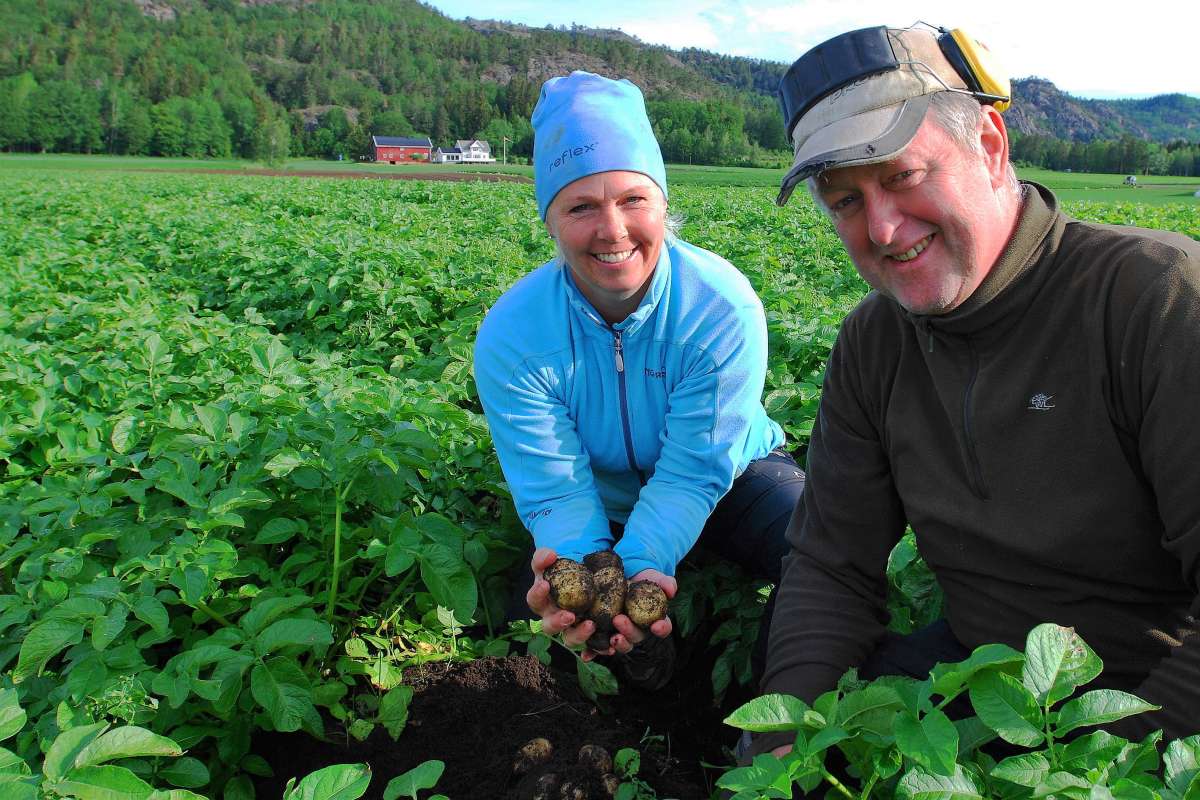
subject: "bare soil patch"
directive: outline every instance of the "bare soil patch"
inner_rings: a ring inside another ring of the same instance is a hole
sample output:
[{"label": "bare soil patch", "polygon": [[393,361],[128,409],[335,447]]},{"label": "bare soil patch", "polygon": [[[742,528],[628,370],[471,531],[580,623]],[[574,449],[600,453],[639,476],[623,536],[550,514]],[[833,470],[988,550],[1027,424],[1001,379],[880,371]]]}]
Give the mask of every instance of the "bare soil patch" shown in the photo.
[{"label": "bare soil patch", "polygon": [[[406,670],[404,682],[415,689],[408,724],[398,742],[378,728],[366,742],[349,741],[340,732],[324,743],[302,734],[261,734],[252,748],[267,759],[277,774],[256,786],[259,797],[279,797],[288,779],[334,763],[367,762],[374,773],[366,798],[380,798],[389,780],[431,758],[443,761],[447,767],[435,790],[457,800],[468,798],[529,798],[538,778],[549,771],[561,776],[579,776],[578,753],[585,744],[599,745],[614,756],[623,747],[634,747],[643,755],[639,777],[653,787],[658,797],[699,800],[710,797],[715,773],[706,774],[700,762],[724,763],[738,733],[720,723],[730,704],[713,705],[709,680],[710,663],[685,665],[667,687],[655,693],[643,693],[622,686],[622,694],[593,706],[579,692],[573,674],[550,668],[527,655],[462,662],[434,662]],[[549,740],[554,748],[550,761],[522,775],[514,774],[514,760],[520,748],[539,736]],[[595,786],[595,800],[606,798],[597,781],[576,779]]]},{"label": "bare soil patch", "polygon": [[261,169],[242,170],[213,168],[148,168],[137,170],[142,172],[219,174],[288,177],[306,177],[352,179],[413,180],[434,181],[470,181],[532,183],[532,180],[524,176],[496,173],[420,173],[406,172],[384,173],[363,173],[313,170],[309,171],[296,171]]}]

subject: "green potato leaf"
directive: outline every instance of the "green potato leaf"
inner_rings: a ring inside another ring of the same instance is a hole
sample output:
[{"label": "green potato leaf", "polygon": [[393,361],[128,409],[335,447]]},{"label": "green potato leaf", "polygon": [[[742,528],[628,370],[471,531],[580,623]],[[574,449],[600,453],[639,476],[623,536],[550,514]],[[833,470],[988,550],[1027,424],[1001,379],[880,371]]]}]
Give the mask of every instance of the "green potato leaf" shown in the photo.
[{"label": "green potato leaf", "polygon": [[173,761],[158,772],[161,777],[173,786],[191,789],[206,786],[210,780],[210,772],[204,763],[198,759],[190,756],[184,756]]},{"label": "green potato leaf", "polygon": [[50,660],[67,648],[82,641],[84,634],[84,624],[75,620],[50,618],[35,624],[26,635],[21,644],[16,667],[12,672],[13,683],[20,683],[30,677],[40,674]]},{"label": "green potato leaf", "polygon": [[1102,671],[1102,661],[1072,629],[1048,623],[1035,626],[1026,639],[1025,662],[1022,672],[1023,683],[1034,695],[1038,705],[1051,705],[1070,696],[1077,688],[1096,678]]},{"label": "green potato leaf", "polygon": [[897,786],[896,797],[902,800],[982,800],[985,796],[972,775],[964,770],[961,766],[957,766],[952,776],[933,775],[916,766],[904,775]]},{"label": "green potato leaf", "polygon": [[903,711],[898,715],[894,724],[894,732],[897,745],[903,754],[932,773],[948,777],[954,775],[959,744],[958,731],[946,715],[938,709],[932,709],[919,719],[909,711]]},{"label": "green potato leaf", "polygon": [[294,663],[276,659],[263,664],[256,664],[251,673],[251,693],[260,706],[266,709],[276,730],[283,732],[299,731],[309,715],[317,714],[311,699],[311,692],[303,675]]},{"label": "green potato leaf", "polygon": [[154,793],[155,789],[127,768],[113,765],[103,766],[87,766],[72,770],[56,785],[55,790],[62,795],[80,800],[149,800]]},{"label": "green potato leaf", "polygon": [[356,800],[364,794],[372,778],[371,769],[367,764],[338,764],[323,768],[307,775],[294,786],[289,785],[283,796],[283,800]]},{"label": "green potato leaf", "polygon": [[18,694],[17,690],[12,688],[0,689],[0,742],[16,735],[24,726],[27,720],[27,713],[19,706]]},{"label": "green potato leaf", "polygon": [[284,647],[299,646],[309,649],[322,650],[332,644],[332,630],[327,622],[314,619],[288,618],[273,622],[255,638],[255,651],[260,657],[264,657]]},{"label": "green potato leaf", "polygon": [[1157,710],[1161,708],[1131,694],[1116,690],[1094,690],[1086,693],[1065,703],[1060,710],[1055,727],[1055,736],[1060,737],[1082,727],[1104,724],[1141,713]]},{"label": "green potato leaf", "polygon": [[430,544],[423,547],[419,554],[421,577],[437,604],[452,609],[459,620],[473,620],[478,601],[478,588],[473,574],[464,560],[448,547],[440,544]]},{"label": "green potato leaf", "polygon": [[1041,723],[1042,713],[1033,695],[1027,688],[1014,678],[1006,674],[997,672],[986,672],[973,677],[968,685],[971,701],[980,719],[1007,742],[1025,746],[1036,746],[1044,740]]},{"label": "green potato leaf", "polygon": [[1051,764],[1044,754],[1035,752],[1016,755],[1003,759],[990,772],[991,778],[996,778],[1025,787],[1033,788],[1041,784],[1051,769]]},{"label": "green potato leaf", "polygon": [[124,758],[147,756],[177,756],[182,754],[182,749],[173,740],[137,726],[121,726],[107,732],[85,745],[76,755],[72,763],[75,768],[100,765],[107,762]]},{"label": "green potato leaf", "polygon": [[384,789],[383,800],[395,800],[401,797],[407,797],[416,800],[420,790],[433,788],[440,779],[445,767],[444,761],[436,760],[430,760],[424,762],[413,769],[391,780]]},{"label": "green potato leaf", "polygon": [[96,723],[67,729],[57,736],[46,753],[43,763],[43,773],[47,779],[58,780],[65,776],[68,771],[74,768],[76,758],[83,749],[97,738],[109,727],[107,723]]},{"label": "green potato leaf", "polygon": [[407,724],[410,704],[413,696],[413,687],[402,685],[389,690],[382,698],[378,712],[378,720],[386,729],[393,740],[397,740]]},{"label": "green potato leaf", "polygon": [[741,706],[725,719],[724,723],[733,727],[758,733],[773,732],[787,732],[800,730],[804,723],[804,713],[810,709],[804,702],[794,696],[782,694],[768,694],[756,698]]}]

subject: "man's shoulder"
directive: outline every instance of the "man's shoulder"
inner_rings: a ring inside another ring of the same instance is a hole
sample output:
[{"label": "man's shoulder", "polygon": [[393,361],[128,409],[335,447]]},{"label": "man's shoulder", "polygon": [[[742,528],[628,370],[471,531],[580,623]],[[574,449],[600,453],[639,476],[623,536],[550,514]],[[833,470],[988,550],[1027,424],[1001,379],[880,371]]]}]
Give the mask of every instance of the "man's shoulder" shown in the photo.
[{"label": "man's shoulder", "polygon": [[842,328],[843,336],[861,342],[874,340],[895,342],[899,340],[896,334],[914,330],[913,324],[906,316],[902,308],[895,301],[872,289],[843,320]]},{"label": "man's shoulder", "polygon": [[1085,221],[1067,218],[1058,256],[1078,260],[1092,269],[1125,271],[1127,276],[1151,279],[1166,272],[1183,272],[1192,274],[1193,279],[1200,279],[1200,243],[1183,234],[1171,231]]}]

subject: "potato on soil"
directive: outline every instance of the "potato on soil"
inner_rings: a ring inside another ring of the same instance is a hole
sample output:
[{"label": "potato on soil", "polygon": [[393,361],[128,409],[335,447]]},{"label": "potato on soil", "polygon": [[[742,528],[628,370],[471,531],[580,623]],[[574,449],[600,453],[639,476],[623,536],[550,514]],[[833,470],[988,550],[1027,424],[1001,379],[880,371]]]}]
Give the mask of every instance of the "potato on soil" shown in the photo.
[{"label": "potato on soil", "polygon": [[666,617],[668,600],[665,593],[659,585],[651,581],[638,581],[630,585],[625,600],[625,612],[633,623],[642,628],[647,628],[654,622]]},{"label": "potato on soil", "polygon": [[606,796],[610,798],[615,798],[620,787],[621,783],[620,779],[613,773],[607,773],[601,776],[601,783],[604,789]]},{"label": "potato on soil", "polygon": [[612,772],[613,766],[612,758],[606,749],[600,746],[592,744],[585,744],[580,749],[577,760],[578,764],[601,775]]},{"label": "potato on soil", "polygon": [[560,785],[558,796],[560,800],[591,800],[591,794],[586,784],[567,779]]},{"label": "potato on soil", "polygon": [[558,558],[542,574],[549,584],[551,600],[559,607],[577,614],[581,614],[588,611],[595,602],[596,590],[591,572],[580,563],[566,558]]},{"label": "potato on soil", "polygon": [[548,762],[553,755],[553,748],[550,741],[541,737],[530,740],[519,749],[513,762],[513,772],[518,775],[524,774],[535,767]]},{"label": "potato on soil", "polygon": [[528,795],[524,795],[530,800],[558,800],[559,794],[560,779],[558,775],[554,773],[547,773],[538,777]]}]

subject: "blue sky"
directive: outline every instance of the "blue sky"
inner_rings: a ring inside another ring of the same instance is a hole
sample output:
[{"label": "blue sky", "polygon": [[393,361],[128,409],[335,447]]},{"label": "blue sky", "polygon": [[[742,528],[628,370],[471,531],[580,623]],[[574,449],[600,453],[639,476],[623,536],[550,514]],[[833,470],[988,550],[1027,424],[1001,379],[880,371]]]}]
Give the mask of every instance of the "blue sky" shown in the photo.
[{"label": "blue sky", "polygon": [[844,31],[881,24],[902,27],[919,20],[937,25],[965,28],[990,48],[1015,78],[1036,75],[1050,80],[1063,90],[1080,97],[1133,97],[1178,92],[1200,97],[1200,6],[1196,0],[1143,0],[1134,3],[1080,2],[1073,0],[1001,0],[988,3],[967,3],[962,0],[921,0],[901,5],[873,0],[806,0],[791,3],[772,0],[697,0],[688,4],[666,0],[607,0],[601,4],[518,0],[484,3],[461,0],[432,0],[430,4],[452,18],[476,17],[507,20],[534,26],[577,24],[620,29],[647,42],[676,48],[689,47],[790,63],[807,48]]}]

